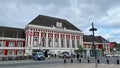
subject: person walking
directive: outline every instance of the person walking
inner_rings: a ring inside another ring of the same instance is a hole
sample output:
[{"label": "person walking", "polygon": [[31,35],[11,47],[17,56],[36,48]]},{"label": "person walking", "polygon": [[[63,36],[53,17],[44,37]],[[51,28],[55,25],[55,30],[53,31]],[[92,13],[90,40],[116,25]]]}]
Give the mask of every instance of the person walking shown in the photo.
[{"label": "person walking", "polygon": [[77,56],[75,57],[77,57],[77,61],[78,61],[80,56],[77,52]]}]

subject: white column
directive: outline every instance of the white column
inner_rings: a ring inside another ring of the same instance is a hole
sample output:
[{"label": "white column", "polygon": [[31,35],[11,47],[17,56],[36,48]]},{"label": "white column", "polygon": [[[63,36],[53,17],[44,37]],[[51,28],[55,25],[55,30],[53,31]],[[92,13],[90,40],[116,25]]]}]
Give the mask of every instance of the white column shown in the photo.
[{"label": "white column", "polygon": [[30,41],[31,43],[30,38],[30,33],[31,31],[29,27],[28,34],[29,32],[28,37],[28,46],[26,48],[26,54],[27,52],[30,56],[31,54],[31,50]]},{"label": "white column", "polygon": [[28,48],[30,45],[30,28],[28,32],[29,33],[28,36]]},{"label": "white column", "polygon": [[72,42],[71,33],[70,36],[70,48],[72,48]]},{"label": "white column", "polygon": [[67,48],[66,43],[66,33],[64,34],[65,36],[65,48]]},{"label": "white column", "polygon": [[39,46],[41,43],[41,31],[39,31]]},{"label": "white column", "polygon": [[48,32],[46,32],[46,46],[44,47],[48,47]]},{"label": "white column", "polygon": [[52,38],[53,42],[53,47],[55,47],[55,42],[54,35],[54,31],[53,34],[53,38],[52,36],[53,40]]},{"label": "white column", "polygon": [[31,41],[31,46],[34,46],[33,41],[33,28],[32,30]]},{"label": "white column", "polygon": [[77,48],[76,36],[75,34],[75,48]]},{"label": "white column", "polygon": [[28,45],[28,35],[29,33],[27,29],[26,31],[26,36],[25,47],[29,46]]},{"label": "white column", "polygon": [[80,35],[80,45],[84,46],[83,45],[83,35]]},{"label": "white column", "polygon": [[25,49],[25,53],[28,53],[29,55],[28,45],[28,41],[29,41],[28,37],[29,39],[28,35],[29,37],[29,30],[27,28],[26,33],[26,40]]},{"label": "white column", "polygon": [[61,49],[61,44],[60,33],[59,34],[59,46]]}]

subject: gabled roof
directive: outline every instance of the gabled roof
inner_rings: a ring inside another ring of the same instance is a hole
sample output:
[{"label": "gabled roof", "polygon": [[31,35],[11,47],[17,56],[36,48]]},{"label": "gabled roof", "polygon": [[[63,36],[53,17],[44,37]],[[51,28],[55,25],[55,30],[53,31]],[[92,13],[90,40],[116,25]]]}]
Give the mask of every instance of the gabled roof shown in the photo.
[{"label": "gabled roof", "polygon": [[16,28],[8,27],[0,26],[0,37],[4,37],[13,38],[25,38],[25,34],[24,31],[25,33],[24,29]]},{"label": "gabled roof", "polygon": [[[95,36],[95,42],[100,43],[105,43],[109,42],[109,41],[100,36]],[[93,38],[92,39],[92,35],[84,35],[83,37],[83,41],[86,42],[92,42]]]},{"label": "gabled roof", "polygon": [[53,17],[41,15],[38,16],[28,24],[37,25],[50,27],[54,27],[52,26],[57,27],[56,24],[56,22],[61,22],[62,24],[62,28],[65,28],[71,30],[82,31],[69,22],[67,20]]}]

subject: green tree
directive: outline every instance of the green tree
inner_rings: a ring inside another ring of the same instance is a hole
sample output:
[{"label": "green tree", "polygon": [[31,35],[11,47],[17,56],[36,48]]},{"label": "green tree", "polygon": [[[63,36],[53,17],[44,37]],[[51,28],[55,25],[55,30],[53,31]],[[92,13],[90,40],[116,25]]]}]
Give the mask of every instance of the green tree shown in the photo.
[{"label": "green tree", "polygon": [[110,52],[113,52],[113,48],[110,48]]},{"label": "green tree", "polygon": [[81,44],[80,46],[79,44],[79,47],[78,48],[80,53],[82,53],[84,49]]}]

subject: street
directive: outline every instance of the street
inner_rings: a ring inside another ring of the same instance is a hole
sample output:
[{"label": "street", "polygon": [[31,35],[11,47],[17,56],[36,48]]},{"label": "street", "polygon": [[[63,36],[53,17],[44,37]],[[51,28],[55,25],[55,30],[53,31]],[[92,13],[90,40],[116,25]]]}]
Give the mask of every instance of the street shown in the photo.
[{"label": "street", "polygon": [[[66,62],[67,63],[64,63],[64,59],[56,58],[49,58],[51,59],[47,59],[44,61],[35,61],[31,59],[32,60],[23,60],[9,61],[1,61],[0,64],[0,68],[69,68],[67,67],[72,68],[74,67],[75,68],[83,67],[81,66],[85,67],[85,66],[89,68],[95,67],[95,63],[94,58],[90,58],[90,63],[88,63],[88,59],[84,59],[83,57],[80,64],[76,59],[76,58],[73,59],[73,63],[71,63],[71,59],[67,59]],[[102,64],[103,67],[103,65],[107,66],[111,66],[111,65],[115,67],[116,66],[120,66],[120,64],[118,65],[115,59],[115,57],[111,57],[113,58],[109,58],[109,64],[107,64],[106,59],[107,58],[102,58],[100,59],[100,63],[98,64],[99,68]]]}]

